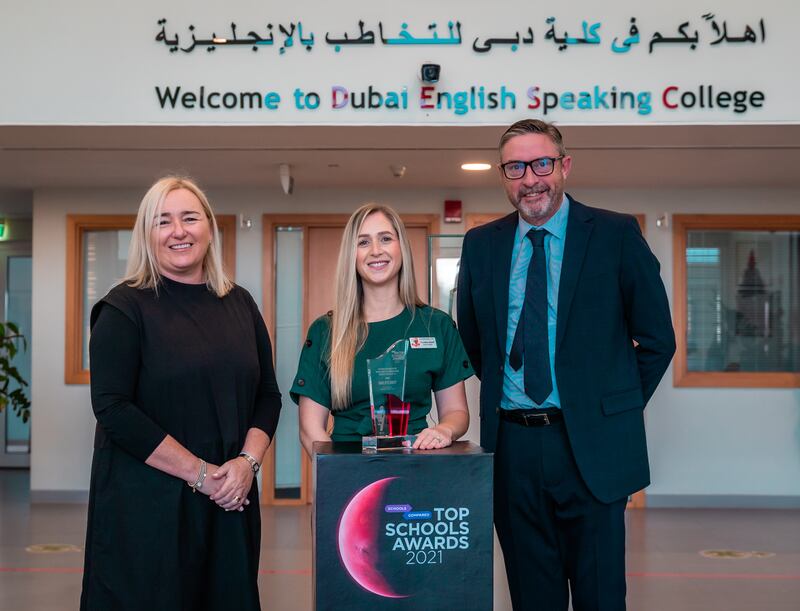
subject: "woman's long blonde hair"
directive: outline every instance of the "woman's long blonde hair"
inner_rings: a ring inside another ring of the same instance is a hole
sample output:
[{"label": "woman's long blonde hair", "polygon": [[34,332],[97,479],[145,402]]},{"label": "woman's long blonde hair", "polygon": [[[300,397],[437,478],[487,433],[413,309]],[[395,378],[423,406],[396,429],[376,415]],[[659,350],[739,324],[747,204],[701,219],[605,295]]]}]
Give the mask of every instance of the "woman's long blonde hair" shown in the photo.
[{"label": "woman's long blonde hair", "polygon": [[156,250],[153,246],[152,233],[167,195],[174,190],[186,189],[197,197],[211,226],[212,239],[203,261],[203,276],[208,289],[220,297],[225,296],[233,287],[233,283],[227,276],[223,268],[218,225],[207,198],[195,182],[186,177],[170,175],[162,178],[152,185],[143,198],[139,207],[130,244],[126,274],[122,282],[136,288],[152,288],[156,291],[161,281]]},{"label": "woman's long blonde hair", "polygon": [[398,237],[402,259],[398,280],[399,299],[414,316],[416,306],[423,305],[417,293],[411,247],[404,225],[398,214],[388,206],[371,203],[362,206],[352,214],[345,227],[339,253],[336,274],[335,307],[332,314],[331,331],[331,347],[329,361],[332,407],[334,411],[347,408],[351,401],[351,386],[355,355],[363,346],[368,334],[368,327],[363,315],[363,290],[362,281],[356,270],[356,254],[358,237],[365,219],[371,214],[380,212],[385,215],[392,225]]}]

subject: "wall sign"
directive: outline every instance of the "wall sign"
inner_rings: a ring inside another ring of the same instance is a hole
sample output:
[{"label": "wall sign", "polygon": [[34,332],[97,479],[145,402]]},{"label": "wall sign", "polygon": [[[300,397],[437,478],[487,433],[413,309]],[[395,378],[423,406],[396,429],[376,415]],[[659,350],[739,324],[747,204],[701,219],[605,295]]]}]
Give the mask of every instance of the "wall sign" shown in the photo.
[{"label": "wall sign", "polygon": [[800,4],[769,0],[757,4],[697,6],[689,0],[676,0],[664,7],[621,1],[599,5],[583,1],[565,7],[533,6],[524,0],[509,0],[500,11],[488,6],[444,0],[433,4],[417,1],[377,7],[367,0],[347,0],[324,6],[308,0],[277,6],[234,0],[222,6],[175,0],[167,3],[144,0],[122,6],[91,0],[72,6],[52,5],[33,0],[9,14],[7,49],[25,51],[0,57],[0,72],[11,94],[0,97],[0,123],[123,124],[336,124],[385,125],[504,124],[527,115],[570,124],[771,123],[800,122],[800,84],[776,68],[795,55],[795,35],[790,25],[800,19]]}]

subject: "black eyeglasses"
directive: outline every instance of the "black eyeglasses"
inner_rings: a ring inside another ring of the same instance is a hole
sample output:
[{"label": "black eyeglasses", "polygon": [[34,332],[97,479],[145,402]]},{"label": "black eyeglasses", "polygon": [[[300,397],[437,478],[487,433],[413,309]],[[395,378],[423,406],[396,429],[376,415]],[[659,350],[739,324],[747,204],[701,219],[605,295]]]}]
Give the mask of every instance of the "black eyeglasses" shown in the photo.
[{"label": "black eyeglasses", "polygon": [[564,155],[556,157],[542,157],[527,162],[514,160],[499,165],[502,170],[505,177],[511,180],[521,179],[524,175],[529,165],[534,175],[542,177],[547,176],[553,173],[556,161],[563,159]]}]

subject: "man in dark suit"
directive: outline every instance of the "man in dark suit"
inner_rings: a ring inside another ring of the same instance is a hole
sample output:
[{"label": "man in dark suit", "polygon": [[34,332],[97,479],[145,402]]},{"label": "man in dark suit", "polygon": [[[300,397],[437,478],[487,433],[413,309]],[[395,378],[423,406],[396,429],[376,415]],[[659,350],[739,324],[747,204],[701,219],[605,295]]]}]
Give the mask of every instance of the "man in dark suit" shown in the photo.
[{"label": "man in dark suit", "polygon": [[633,217],[582,205],[563,191],[572,163],[555,126],[538,120],[522,120],[511,126],[500,140],[500,171],[506,193],[517,212],[468,232],[464,239],[458,286],[458,324],[463,341],[480,381],[481,446],[495,453],[495,524],[503,551],[513,606],[516,611],[566,611],[570,592],[574,611],[625,609],[624,511],[628,495],[650,484],[643,411],[668,366],[676,347],[666,294],[659,272],[659,266]]}]

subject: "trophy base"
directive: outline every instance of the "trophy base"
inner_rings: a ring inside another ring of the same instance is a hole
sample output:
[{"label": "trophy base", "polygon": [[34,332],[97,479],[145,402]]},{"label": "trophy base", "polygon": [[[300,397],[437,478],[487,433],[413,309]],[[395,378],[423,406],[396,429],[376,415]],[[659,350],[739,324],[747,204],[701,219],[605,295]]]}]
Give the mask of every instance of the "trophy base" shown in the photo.
[{"label": "trophy base", "polygon": [[362,438],[362,453],[374,453],[379,451],[400,450],[409,450],[415,441],[417,435],[398,435],[394,436],[366,436]]}]

